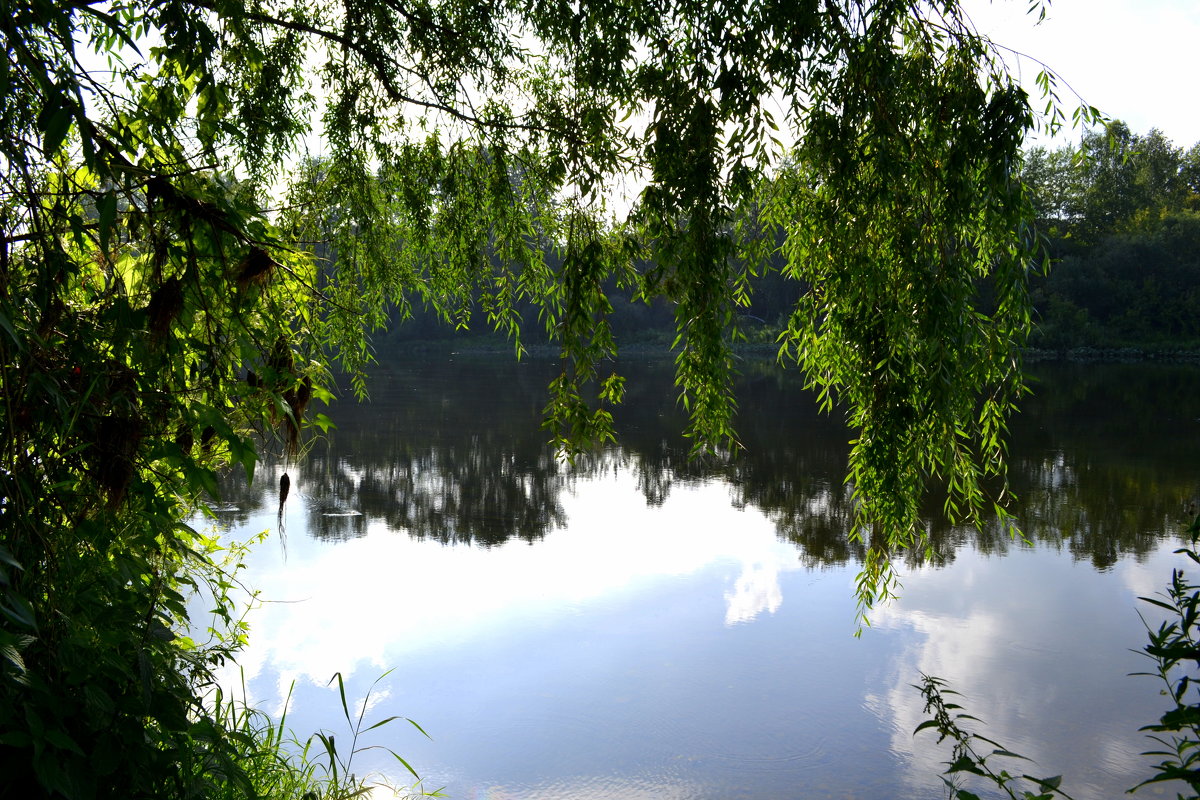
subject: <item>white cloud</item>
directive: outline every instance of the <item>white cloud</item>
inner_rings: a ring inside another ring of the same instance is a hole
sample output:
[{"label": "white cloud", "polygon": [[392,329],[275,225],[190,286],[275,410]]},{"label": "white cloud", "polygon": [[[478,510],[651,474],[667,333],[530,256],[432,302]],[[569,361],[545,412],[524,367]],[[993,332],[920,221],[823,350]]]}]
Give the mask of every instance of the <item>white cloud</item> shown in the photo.
[{"label": "white cloud", "polygon": [[399,660],[428,648],[445,648],[490,628],[548,620],[632,590],[648,582],[683,578],[722,561],[741,568],[741,575],[726,596],[726,623],[751,621],[762,612],[775,612],[782,602],[779,572],[801,568],[793,547],[777,538],[774,525],[756,510],[734,508],[726,493],[707,486],[677,486],[662,507],[648,507],[629,473],[589,482],[586,490],[562,497],[570,527],[550,534],[535,546],[515,540],[487,550],[416,540],[374,522],[364,537],[331,545],[307,540],[294,519],[286,558],[268,544],[259,550],[246,578],[266,602],[251,615],[250,649],[239,659],[249,681],[261,674],[278,673],[281,696],[293,678],[323,685],[339,670],[346,679],[361,668],[380,673]]},{"label": "white cloud", "polygon": [[[962,550],[951,570],[922,569],[907,581],[904,597],[874,613],[874,626],[916,634],[891,668],[891,685],[868,694],[867,705],[891,728],[891,749],[905,759],[907,782],[913,787],[926,786],[949,755],[949,746],[935,747],[931,733],[912,734],[926,716],[920,694],[912,686],[920,673],[938,676],[963,696],[954,700],[983,718],[983,724],[969,723],[973,729],[1034,760],[1025,770],[1037,775],[1065,774],[1064,788],[1075,797],[1102,796],[1112,787],[1146,772],[1146,760],[1139,755],[1147,743],[1136,728],[1149,722],[1144,709],[1155,708],[1156,685],[1127,674],[1143,667],[1129,650],[1140,645],[1144,635],[1136,614],[1136,596],[1168,575],[1171,545],[1169,541],[1142,563],[1125,557],[1108,573],[1097,572],[1089,565],[1047,555],[1048,549],[1014,550],[1001,560]],[[1069,603],[1053,599],[1056,593],[1076,593]],[[1079,658],[1090,659],[1086,669],[1078,667]]]},{"label": "white cloud", "polygon": [[765,611],[773,614],[782,604],[782,592],[779,581],[780,564],[774,563],[745,563],[732,591],[725,594],[727,606],[725,625],[732,625],[752,621]]}]

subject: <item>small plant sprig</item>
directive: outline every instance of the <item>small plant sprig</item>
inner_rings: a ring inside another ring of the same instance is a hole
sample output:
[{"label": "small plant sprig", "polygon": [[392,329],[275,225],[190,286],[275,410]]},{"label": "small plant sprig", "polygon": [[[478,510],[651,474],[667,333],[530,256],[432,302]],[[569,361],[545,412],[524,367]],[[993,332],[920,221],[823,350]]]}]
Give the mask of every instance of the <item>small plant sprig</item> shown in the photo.
[{"label": "small plant sprig", "polygon": [[[1162,747],[1142,754],[1165,758],[1153,767],[1156,774],[1135,786],[1131,792],[1149,784],[1178,780],[1189,784],[1192,798],[1200,794],[1200,646],[1197,640],[1197,627],[1200,620],[1200,585],[1192,582],[1181,569],[1173,569],[1171,581],[1165,593],[1155,597],[1140,597],[1142,601],[1165,610],[1171,615],[1155,629],[1143,618],[1149,641],[1141,652],[1155,663],[1153,672],[1133,673],[1153,677],[1164,683],[1163,693],[1172,699],[1174,706],[1163,714],[1158,723],[1140,728]],[[1200,564],[1197,544],[1200,539],[1200,516],[1189,526],[1191,545],[1175,551]]]},{"label": "small plant sprig", "polygon": [[922,684],[913,686],[920,691],[925,700],[925,713],[931,717],[918,725],[913,735],[927,729],[937,730],[939,744],[947,739],[953,742],[952,757],[941,777],[947,788],[947,795],[950,800],[979,800],[979,796],[960,785],[961,776],[972,774],[991,782],[1012,800],[1052,800],[1057,796],[1071,800],[1070,796],[1060,789],[1061,776],[1039,778],[1026,774],[1014,775],[1003,769],[997,770],[992,766],[999,759],[1030,761],[1025,757],[1005,749],[993,740],[962,728],[961,721],[980,721],[962,710],[962,705],[947,701],[946,696],[959,696],[945,681],[922,673]]},{"label": "small plant sprig", "polygon": [[356,790],[348,796],[356,796],[366,791],[367,784],[353,775],[351,768],[354,758],[359,753],[374,749],[384,750],[399,762],[417,781],[408,796],[441,798],[447,796],[439,790],[428,792],[420,788],[422,778],[404,758],[389,748],[379,745],[358,746],[359,736],[400,719],[406,720],[427,738],[431,738],[416,721],[396,715],[390,716],[364,728],[364,717],[370,705],[370,698],[375,687],[393,671],[389,670],[376,678],[360,702],[357,716],[352,716],[346,696],[343,678],[340,672],[335,673],[329,684],[337,683],[343,714],[350,731],[351,739],[349,750],[339,752],[334,734],[321,730],[309,738],[310,745],[314,739],[319,741],[324,749],[327,760],[326,769],[331,778],[332,784],[336,786],[349,786]]}]

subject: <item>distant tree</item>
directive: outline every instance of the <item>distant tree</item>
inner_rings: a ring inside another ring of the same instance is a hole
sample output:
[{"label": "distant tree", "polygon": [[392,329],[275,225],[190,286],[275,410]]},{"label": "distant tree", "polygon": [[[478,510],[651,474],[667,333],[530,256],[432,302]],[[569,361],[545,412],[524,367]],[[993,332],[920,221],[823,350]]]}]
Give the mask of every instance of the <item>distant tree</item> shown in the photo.
[{"label": "distant tree", "polygon": [[1114,122],[1107,129],[1085,132],[1079,148],[1033,149],[1026,157],[1023,176],[1031,188],[1043,230],[1049,234],[1051,251],[1059,261],[1046,279],[1034,288],[1035,304],[1042,322],[1035,341],[1042,346],[1061,348],[1084,346],[1192,346],[1200,335],[1200,325],[1194,324],[1194,302],[1200,294],[1200,265],[1192,242],[1200,200],[1195,188],[1196,145],[1188,152],[1172,144],[1158,128],[1139,136],[1122,123]]},{"label": "distant tree", "polygon": [[1063,236],[1079,219],[1081,212],[1081,174],[1075,162],[1076,154],[1071,147],[1050,148],[1035,146],[1026,151],[1021,171],[1021,178],[1029,188],[1036,217],[1043,230],[1052,237]]},{"label": "distant tree", "polygon": [[1154,217],[1182,208],[1191,193],[1184,170],[1185,164],[1183,151],[1171,143],[1159,129],[1153,129],[1145,135],[1133,134],[1123,122],[1114,122],[1104,130],[1085,132],[1081,145],[1080,216],[1079,235],[1091,243],[1106,234],[1129,232],[1149,215]]},{"label": "distant tree", "polygon": [[1197,210],[1196,199],[1200,197],[1200,143],[1196,143],[1184,154],[1181,169],[1181,177],[1191,195],[1189,204],[1193,210]]}]

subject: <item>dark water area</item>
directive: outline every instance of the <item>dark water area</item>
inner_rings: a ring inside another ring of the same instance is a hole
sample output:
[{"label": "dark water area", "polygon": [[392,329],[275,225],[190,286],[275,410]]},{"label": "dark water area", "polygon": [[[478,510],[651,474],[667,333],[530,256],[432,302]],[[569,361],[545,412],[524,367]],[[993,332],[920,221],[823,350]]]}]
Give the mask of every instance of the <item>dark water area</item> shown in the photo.
[{"label": "dark water area", "polygon": [[[341,402],[328,412],[338,426],[287,468],[292,491],[278,518],[278,479],[286,468],[268,453],[253,487],[229,479],[218,524],[236,538],[273,530],[250,558],[245,581],[262,592],[242,666],[250,696],[277,713],[295,680],[290,722],[299,731],[335,728],[340,709],[326,684],[335,671],[347,676],[348,695],[361,697],[383,672],[368,719],[400,714],[418,720],[434,739],[398,730],[386,742],[439,788],[458,798],[664,798],[941,797],[938,764],[949,756],[928,734],[911,735],[924,716],[915,684],[923,671],[950,680],[992,737],[1037,760],[1037,774],[1065,774],[1064,788],[1077,798],[1117,796],[1148,774],[1147,740],[1136,730],[1162,713],[1157,685],[1126,674],[1145,668],[1137,597],[1161,590],[1180,558],[1172,555],[1197,496],[1200,370],[1186,365],[1035,365],[1035,392],[1022,403],[1011,437],[1012,512],[1028,542],[1014,541],[998,525],[952,526],[928,509],[934,559],[911,553],[900,562],[901,598],[871,612],[872,627],[855,639],[853,584],[863,546],[849,537],[851,507],[844,479],[848,433],[837,415],[821,414],[798,376],[767,360],[742,363],[737,428],[744,450],[729,461],[692,462],[668,360],[633,359],[620,364],[629,392],[615,416],[619,445],[570,465],[555,457],[539,424],[555,362],[477,355],[391,356],[371,375],[369,403]],[[403,782],[405,774],[371,751],[361,763]]]},{"label": "dark water area", "polygon": [[[316,441],[301,463],[288,468],[305,488],[306,534],[326,540],[361,536],[374,519],[412,536],[489,547],[516,537],[532,543],[565,524],[559,496],[576,482],[618,467],[636,474],[638,490],[649,505],[662,505],[675,486],[717,480],[728,484],[733,505],[760,508],[813,566],[862,560],[861,545],[847,541],[850,509],[844,483],[848,433],[837,413],[821,413],[796,372],[781,370],[769,360],[745,363],[737,389],[741,411],[735,424],[744,450],[722,464],[690,460],[668,359],[620,365],[629,382],[628,400],[617,410],[618,447],[570,466],[556,459],[541,424],[547,384],[557,368],[553,361],[450,355],[408,363],[386,362],[373,373],[368,401],[357,405],[349,394],[330,411],[338,427]],[[1039,364],[1032,375],[1033,393],[1022,402],[1011,431],[1011,486],[1018,500],[1010,507],[1027,539],[1059,545],[1103,570],[1123,554],[1146,554],[1192,509],[1199,490],[1194,471],[1200,408],[1200,369],[1192,366]],[[1004,551],[1013,541],[997,526],[951,528],[933,504],[927,509],[934,550],[946,559],[967,541],[983,552]],[[249,487],[235,476],[226,483],[227,521],[238,522],[275,503],[275,482],[266,478]],[[284,469],[267,445],[265,468],[269,475]]]}]

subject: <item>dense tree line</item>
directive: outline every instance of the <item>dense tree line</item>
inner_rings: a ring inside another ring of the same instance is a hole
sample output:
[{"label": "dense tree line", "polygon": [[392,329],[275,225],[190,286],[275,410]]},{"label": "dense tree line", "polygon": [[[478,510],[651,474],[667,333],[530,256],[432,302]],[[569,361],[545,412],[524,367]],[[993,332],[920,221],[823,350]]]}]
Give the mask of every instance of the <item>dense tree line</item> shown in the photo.
[{"label": "dense tree line", "polygon": [[1046,235],[1054,264],[1048,276],[1033,283],[1033,299],[1039,321],[1031,344],[1049,349],[1134,347],[1167,350],[1200,348],[1200,235],[1200,142],[1186,150],[1173,144],[1159,129],[1136,135],[1123,122],[1085,133],[1078,146],[1032,148],[1025,156],[1024,177],[1033,190],[1039,225]]},{"label": "dense tree line", "polygon": [[[1050,270],[1032,278],[1031,292],[1036,323],[1030,345],[1048,350],[1142,348],[1160,351],[1200,349],[1200,231],[1200,142],[1187,149],[1175,145],[1158,129],[1136,135],[1121,121],[1085,132],[1078,145],[1030,147],[1023,155],[1022,177],[1031,191],[1036,213],[1034,224],[1046,243]],[[766,267],[748,278],[751,289],[747,304],[738,310],[741,333],[760,341],[774,341],[806,287],[785,277],[782,256],[778,251],[768,254]],[[674,332],[673,308],[663,297],[643,298],[635,289],[610,280],[603,287],[613,309],[608,320],[618,341],[669,344]],[[396,339],[446,339],[459,332],[433,310],[416,307],[407,318],[392,316]],[[537,331],[538,308],[527,302],[520,309],[527,330]],[[643,263],[639,269],[649,273],[654,265]]]}]

